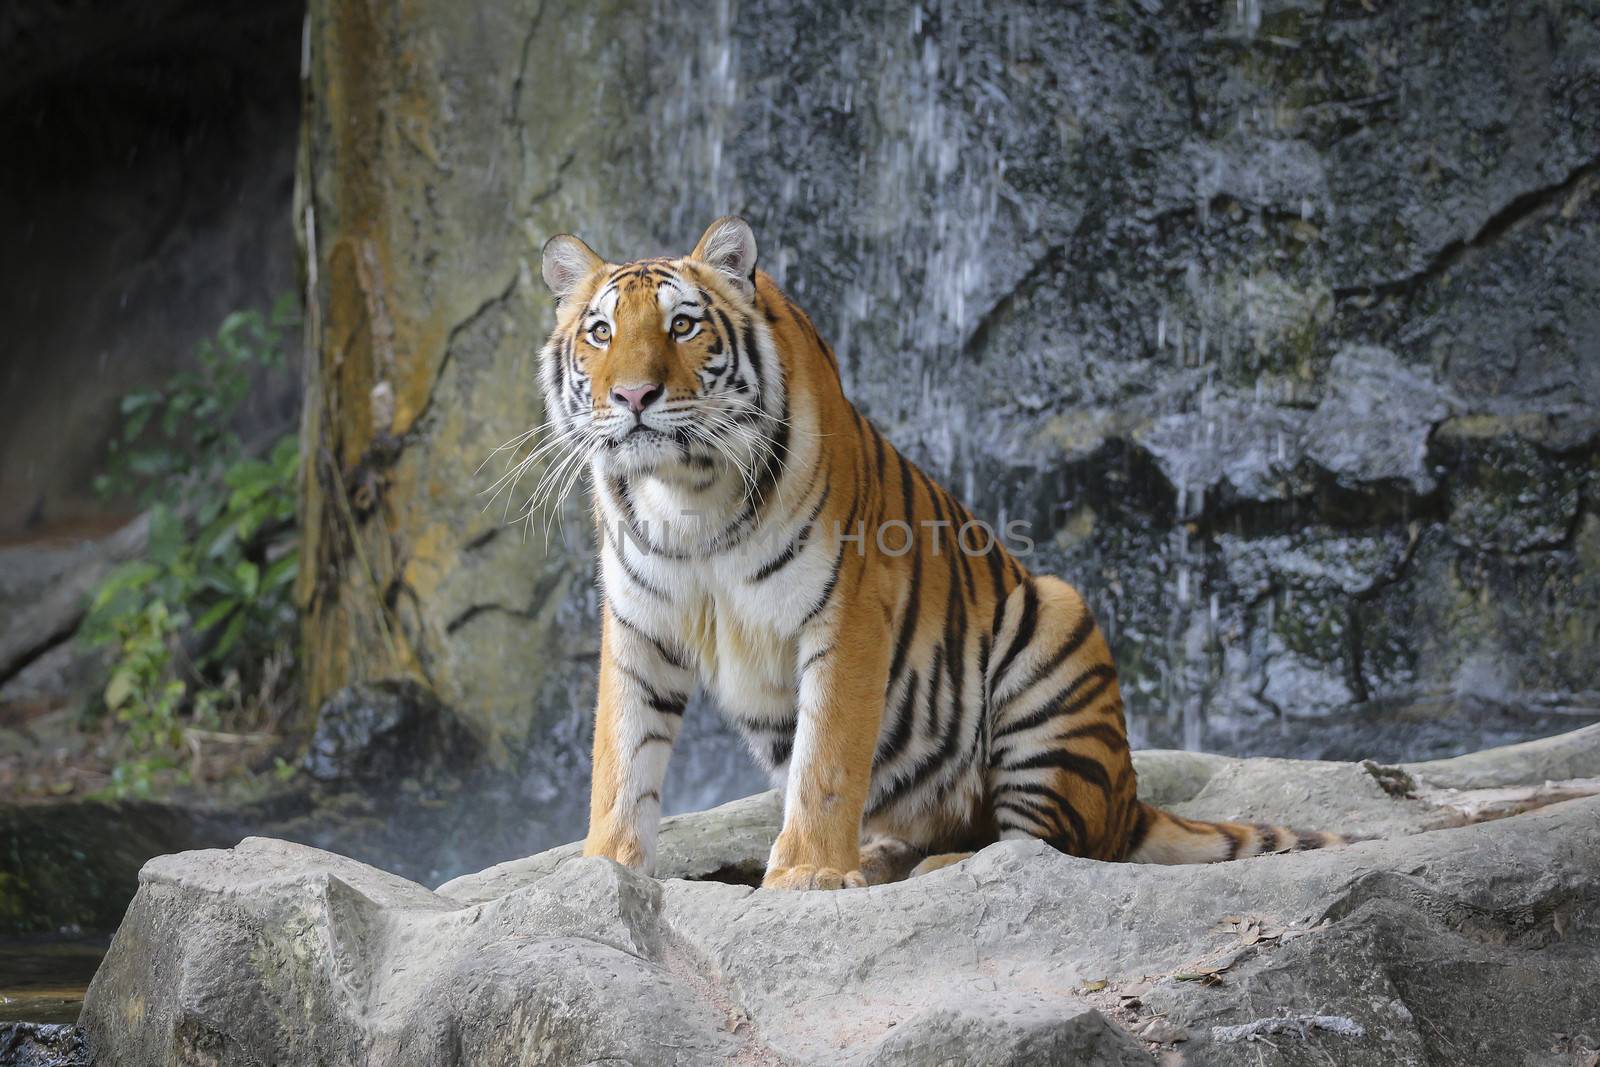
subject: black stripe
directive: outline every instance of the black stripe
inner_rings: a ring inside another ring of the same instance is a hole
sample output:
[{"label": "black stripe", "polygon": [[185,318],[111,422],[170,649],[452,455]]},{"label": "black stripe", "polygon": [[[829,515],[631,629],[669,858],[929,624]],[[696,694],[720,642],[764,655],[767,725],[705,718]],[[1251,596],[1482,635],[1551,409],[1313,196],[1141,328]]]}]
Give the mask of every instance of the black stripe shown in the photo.
[{"label": "black stripe", "polygon": [[689,670],[689,665],[678,656],[674,654],[664,642],[650,634],[637,624],[628,619],[616,610],[615,604],[609,604],[608,607],[613,618],[626,629],[649,642],[656,650],[663,660],[672,666],[685,671]]},{"label": "black stripe", "polygon": [[713,540],[718,543],[729,544],[728,539],[737,533],[741,536],[730,543],[736,545],[743,539],[743,534],[759,525],[760,511],[765,505],[767,495],[780,479],[786,468],[789,452],[789,400],[786,393],[776,428],[768,440],[768,449],[755,487],[746,500],[739,514]]},{"label": "black stripe", "polygon": [[[846,553],[849,551],[849,546],[841,540],[838,554],[835,560],[830,577],[819,599],[801,620],[800,626],[805,626],[827,606],[836,588]],[[846,531],[853,528],[858,511],[860,496],[858,492],[852,504],[845,526]]]},{"label": "black stripe", "polygon": [[725,311],[719,306],[713,305],[710,310],[716,317],[721,328],[721,336],[727,340],[731,352],[730,371],[730,376],[739,378],[743,360],[743,354],[739,345],[737,332]]},{"label": "black stripe", "polygon": [[[919,621],[921,573],[921,552],[916,550],[913,554],[908,599],[897,637],[888,677],[891,687],[898,678],[900,671],[904,666],[912,637]],[[901,479],[904,514],[908,519],[913,513],[913,492],[909,467],[904,457],[897,454]]]},{"label": "black stripe", "polygon": [[816,602],[801,620],[800,624],[801,628],[808,624],[828,605],[836,588],[845,556],[848,549],[847,545],[841,544],[839,553],[835,560],[829,579]]},{"label": "black stripe", "polygon": [[[960,720],[960,701],[958,696],[953,700],[950,719],[942,728],[942,743],[939,749],[928,758],[923,759],[909,776],[902,776],[890,785],[888,791],[870,806],[873,812],[881,811],[919,785],[934,771],[947,763],[955,749],[956,727]],[[930,726],[938,723],[940,717],[938,708],[942,691],[944,648],[942,644],[935,650],[935,661],[930,670],[931,691],[929,700]]]},{"label": "black stripe", "polygon": [[[967,524],[975,521],[965,507],[944,487],[939,486],[952,517],[951,537],[954,550],[960,557],[966,594],[969,599],[975,597],[975,582],[972,571],[972,558],[962,547],[960,532]],[[991,555],[995,546],[991,546]]]},{"label": "black stripe", "polygon": [[637,513],[631,497],[631,490],[626,477],[611,475],[606,480],[606,488],[616,506],[623,514],[623,519],[628,531],[628,540],[648,555],[661,555],[671,559],[683,559],[688,557],[670,552],[652,542],[647,529],[639,526]]},{"label": "black stripe", "polygon": [[1001,701],[995,710],[996,714],[1003,710],[1038,683],[1047,677],[1086,642],[1096,626],[1092,615],[1086,607],[1078,624],[1052,656],[1044,663],[1035,668],[1024,683]]},{"label": "black stripe", "polygon": [[1097,787],[1101,792],[1109,796],[1111,789],[1111,784],[1104,765],[1097,760],[1062,749],[1051,749],[1033,755],[1013,764],[1005,765],[1000,769],[1010,772],[1051,768],[1061,770]]},{"label": "black stripe", "polygon": [[682,717],[687,703],[687,695],[669,691],[664,693],[658,690],[646,679],[631,668],[625,665],[618,664],[618,669],[646,694],[646,703],[659,713]]},{"label": "black stripe", "polygon": [[1258,854],[1275,851],[1285,847],[1275,826],[1264,823],[1253,823],[1252,827],[1257,837]]},{"label": "black stripe", "polygon": [[833,646],[830,644],[814,652],[804,661],[800,664],[799,669],[797,673],[802,676],[825,657],[833,651]]},{"label": "black stripe", "polygon": [[743,325],[742,340],[750,355],[751,366],[759,385],[763,384],[762,368],[759,361],[760,357],[760,351],[756,336],[754,323],[747,318]]},{"label": "black stripe", "polygon": [[1002,798],[1006,792],[1014,792],[1032,796],[1042,796],[1051,801],[1058,818],[1068,823],[1075,840],[1068,842],[1068,847],[1062,847],[1052,839],[1050,843],[1061,851],[1070,852],[1080,843],[1087,842],[1087,829],[1082,817],[1065,797],[1049,786],[1041,783],[1033,782],[1017,782],[1004,784],[997,792]]},{"label": "black stripe", "polygon": [[[967,602],[957,577],[960,566],[957,556],[959,552],[952,537],[952,553],[949,563],[945,639],[949,652],[947,659],[953,702],[951,721],[948,725],[943,747],[953,752],[963,724],[966,708],[970,702],[966,699],[965,682],[967,619]],[[949,514],[940,512],[936,500],[936,514]]]},{"label": "black stripe", "polygon": [[627,559],[624,545],[617,543],[608,528],[603,527],[603,534],[612,547],[620,567],[624,574],[632,583],[659,600],[669,602],[670,598],[666,591],[655,586],[633,567]]},{"label": "black stripe", "polygon": [[1295,836],[1294,851],[1322,848],[1325,842],[1322,834],[1294,830]]},{"label": "black stripe", "polygon": [[1019,796],[1015,798],[999,800],[992,805],[994,812],[1009,811],[1031,820],[1048,833],[1054,828],[1055,822],[1053,812],[1035,802]]},{"label": "black stripe", "polygon": [[753,584],[760,583],[779,571],[795,558],[803,547],[801,543],[810,534],[815,532],[812,527],[827,501],[831,490],[831,484],[825,484],[821,495],[806,521],[780,554],[761,568],[749,581]]},{"label": "black stripe", "polygon": [[867,425],[874,443],[875,455],[876,485],[881,489],[884,483],[886,452],[886,443],[882,434],[868,420]]},{"label": "black stripe", "polygon": [[881,743],[874,759],[874,767],[886,765],[900,755],[910,737],[917,692],[920,686],[920,676],[917,670],[912,669],[897,709],[894,727],[889,736]]},{"label": "black stripe", "polygon": [[[1086,708],[1103,694],[1116,677],[1115,669],[1107,663],[1088,669],[1059,689],[1035,711],[996,730],[994,736],[997,740],[1041,725],[1054,718],[1072,715]],[[1089,692],[1063,706],[1059,702],[1071,698],[1081,685],[1091,680],[1098,680],[1098,684]]]},{"label": "black stripe", "polygon": [[647,745],[658,743],[663,743],[671,746],[673,743],[673,739],[665,734],[658,732],[650,732],[643,737],[636,745],[634,751],[635,755],[642,751]]},{"label": "black stripe", "polygon": [[1148,835],[1152,825],[1152,808],[1142,803],[1136,803],[1134,824],[1125,843],[1123,856],[1131,856],[1142,846]]},{"label": "black stripe", "polygon": [[996,631],[999,623],[999,613],[1003,608],[1003,604],[1007,594],[1004,582],[1003,563],[1001,556],[1004,551],[999,544],[997,532],[995,543],[986,554],[990,571],[994,597],[996,602]]},{"label": "black stripe", "polygon": [[1089,723],[1070,729],[1056,739],[1062,741],[1083,738],[1097,740],[1114,752],[1127,746],[1126,735],[1120,725],[1106,721]]},{"label": "black stripe", "polygon": [[979,632],[978,685],[985,690],[979,694],[980,708],[978,727],[974,732],[973,754],[968,759],[979,760],[985,765],[989,764],[990,741],[992,725],[991,716],[988,712],[988,699],[985,681],[988,675],[988,666],[991,650],[989,634]]},{"label": "black stripe", "polygon": [[[1005,654],[1001,657],[989,686],[991,693],[997,691],[1005,674],[1023,647],[1032,640],[1033,632],[1037,622],[1038,598],[1033,582],[1029,581],[1024,583],[1024,600],[1015,634]],[[998,639],[998,628],[995,635]]]}]

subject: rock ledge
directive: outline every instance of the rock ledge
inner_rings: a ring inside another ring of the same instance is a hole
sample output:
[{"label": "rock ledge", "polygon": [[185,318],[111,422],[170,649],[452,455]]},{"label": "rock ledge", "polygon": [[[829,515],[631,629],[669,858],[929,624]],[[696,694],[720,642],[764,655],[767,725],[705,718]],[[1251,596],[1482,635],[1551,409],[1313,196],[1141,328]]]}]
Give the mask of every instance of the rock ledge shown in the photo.
[{"label": "rock ledge", "polygon": [[737,884],[756,873],[779,814],[770,794],[674,820],[663,830],[663,873],[724,880],[651,879],[566,847],[450,882],[435,891],[327,852],[267,839],[153,859],[85,1005],[83,1021],[102,1066],[216,1063],[419,1064],[1146,1064],[1178,1052],[1186,1064],[1234,1063],[1246,1045],[1266,1063],[1575,1063],[1600,1043],[1600,1000],[1592,992],[1600,951],[1600,796],[1580,796],[1509,818],[1420,832],[1468,818],[1451,805],[1452,790],[1507,789],[1596,766],[1600,727],[1460,760],[1395,768],[1141,752],[1144,793],[1191,815],[1273,817],[1387,835],[1344,848],[1206,866],[1146,867],[1072,859],[1033,841],[996,844],[964,863],[906,883],[838,893],[776,894]]}]

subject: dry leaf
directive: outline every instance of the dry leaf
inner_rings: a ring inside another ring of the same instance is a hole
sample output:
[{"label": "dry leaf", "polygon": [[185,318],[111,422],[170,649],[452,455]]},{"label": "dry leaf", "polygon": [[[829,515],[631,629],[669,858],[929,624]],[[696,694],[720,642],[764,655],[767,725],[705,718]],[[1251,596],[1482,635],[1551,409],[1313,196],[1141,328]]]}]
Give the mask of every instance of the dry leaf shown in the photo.
[{"label": "dry leaf", "polygon": [[1219,974],[1213,971],[1195,971],[1191,972],[1177,972],[1172,977],[1178,981],[1192,981],[1207,985],[1221,984],[1222,979]]}]

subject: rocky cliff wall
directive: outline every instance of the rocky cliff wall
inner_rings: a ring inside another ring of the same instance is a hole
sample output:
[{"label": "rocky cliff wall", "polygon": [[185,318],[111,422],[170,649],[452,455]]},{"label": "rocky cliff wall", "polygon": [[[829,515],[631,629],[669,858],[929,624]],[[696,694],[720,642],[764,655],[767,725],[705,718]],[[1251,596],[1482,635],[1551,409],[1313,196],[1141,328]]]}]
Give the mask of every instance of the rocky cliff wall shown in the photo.
[{"label": "rocky cliff wall", "polygon": [[808,5],[591,3],[421,0],[395,10],[313,2],[306,172],[320,368],[312,390],[312,573],[308,660],[314,691],[393,671],[421,673],[509,752],[581,750],[597,633],[580,508],[528,538],[481,510],[479,460],[541,419],[533,362],[551,319],[536,254],[548,234],[571,229],[611,257],[683,251],[713,215],[739,211],[755,224],[764,261],[838,347],[850,391],[867,414],[987,515],[1031,521],[1038,564],[1082,586],[1116,646],[1138,743],[1413,757],[1535,731],[1600,702],[1600,446],[1600,4],[1326,2]]}]

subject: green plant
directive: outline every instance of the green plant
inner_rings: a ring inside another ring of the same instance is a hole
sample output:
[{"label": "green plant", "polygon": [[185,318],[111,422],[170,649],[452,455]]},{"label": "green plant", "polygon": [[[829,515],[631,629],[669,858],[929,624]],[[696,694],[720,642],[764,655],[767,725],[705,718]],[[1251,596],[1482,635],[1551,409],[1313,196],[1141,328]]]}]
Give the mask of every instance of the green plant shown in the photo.
[{"label": "green plant", "polygon": [[89,644],[112,647],[114,656],[102,703],[125,727],[131,754],[113,774],[113,792],[148,792],[157,773],[169,770],[180,780],[185,725],[214,729],[224,708],[239,708],[247,683],[260,679],[263,663],[292,639],[295,618],[291,596],[298,564],[294,522],[298,450],[294,435],[281,436],[264,454],[254,454],[232,427],[258,369],[283,366],[282,334],[289,321],[282,300],[271,316],[239,311],[225,318],[216,338],[199,346],[199,370],[179,373],[164,388],[130,396],[123,403],[125,423],[103,484],[105,490],[149,502],[149,534],[144,555],[113,570],[97,588],[80,634]]},{"label": "green plant", "polygon": [[241,310],[226,315],[214,338],[203,339],[195,348],[195,368],[177,373],[162,388],[128,393],[121,401],[122,428],[110,446],[106,471],[94,481],[101,495],[132,497],[145,505],[172,500],[185,488],[212,481],[245,450],[236,428],[238,411],[248,397],[261,370],[282,370],[287,362],[284,337],[299,319],[294,295],[280,295],[268,312]]}]

